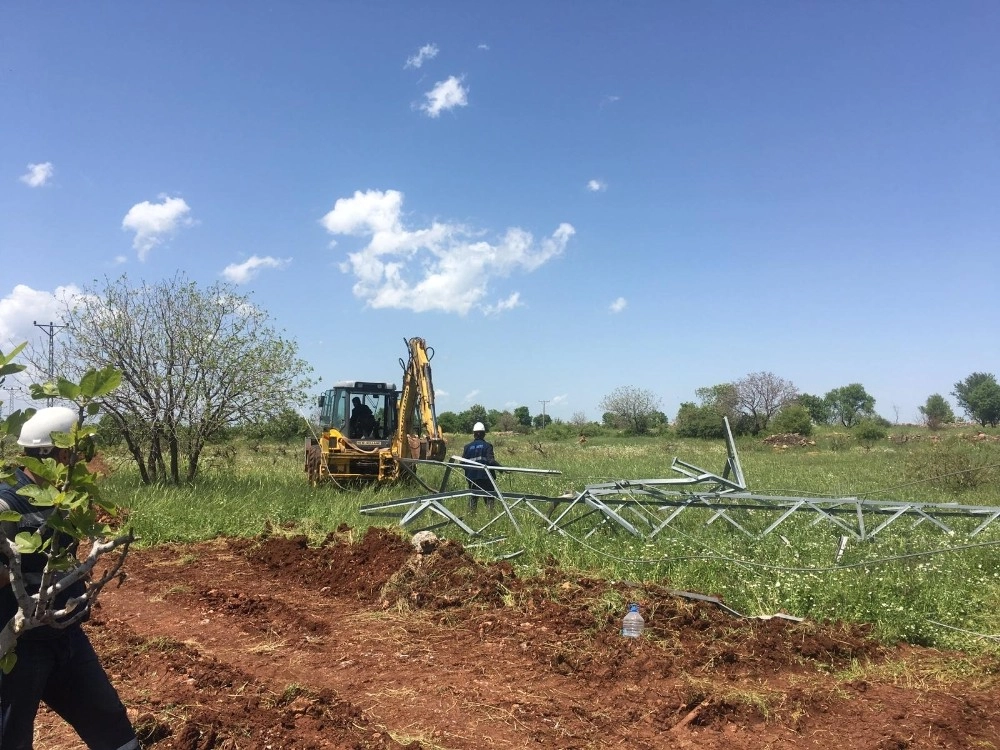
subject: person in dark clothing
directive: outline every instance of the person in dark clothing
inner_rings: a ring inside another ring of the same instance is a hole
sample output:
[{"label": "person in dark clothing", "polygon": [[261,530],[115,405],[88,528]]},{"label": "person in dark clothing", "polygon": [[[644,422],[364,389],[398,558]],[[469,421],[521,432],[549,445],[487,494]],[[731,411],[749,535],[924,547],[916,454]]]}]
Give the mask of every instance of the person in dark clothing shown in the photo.
[{"label": "person in dark clothing", "polygon": [[375,431],[377,424],[373,413],[369,407],[361,401],[360,397],[355,397],[351,400],[353,406],[350,419],[350,438],[363,438],[369,436]]},{"label": "person in dark clothing", "polygon": [[[495,458],[493,445],[485,440],[486,427],[482,422],[477,422],[473,428],[473,440],[464,446],[462,457],[486,466],[500,466]],[[497,490],[488,472],[484,469],[472,466],[464,468],[468,489],[487,492],[490,496],[486,504],[492,509],[494,502],[493,498]],[[470,509],[474,511],[477,507],[478,498],[474,495],[470,500]]]},{"label": "person in dark clothing", "polygon": [[[34,722],[40,702],[44,702],[73,727],[90,750],[139,750],[140,745],[120,698],[112,685],[80,623],[89,613],[78,621],[64,627],[57,624],[37,627],[21,633],[15,648],[16,660],[9,674],[0,674],[0,750],[31,750],[33,746]],[[29,456],[48,457],[64,463],[69,461],[69,450],[55,447],[51,439],[52,432],[70,432],[77,419],[77,412],[65,407],[50,407],[40,410],[23,425],[18,442]],[[0,522],[0,531],[10,540],[19,532],[38,532],[49,538],[53,532],[45,526],[53,508],[34,505],[17,490],[36,482],[30,471],[16,467],[12,484],[0,483],[0,511],[13,511],[21,514],[20,520]],[[46,562],[45,554],[22,554],[21,561],[22,578],[29,594],[37,594]],[[0,579],[0,629],[13,618],[19,608],[7,575]],[[78,581],[60,593],[55,603],[61,609],[69,599],[85,593],[85,582]],[[6,556],[0,551],[0,563],[6,563]],[[75,540],[67,537],[63,541],[67,545]]]}]

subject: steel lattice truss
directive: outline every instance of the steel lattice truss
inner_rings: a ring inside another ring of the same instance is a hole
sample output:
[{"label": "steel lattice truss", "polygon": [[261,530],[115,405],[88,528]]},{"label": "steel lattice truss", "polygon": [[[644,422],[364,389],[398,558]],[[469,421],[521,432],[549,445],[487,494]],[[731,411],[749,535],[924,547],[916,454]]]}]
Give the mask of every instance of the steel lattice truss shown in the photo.
[{"label": "steel lattice truss", "polygon": [[[679,477],[660,479],[622,480],[589,485],[577,493],[555,497],[502,490],[497,480],[499,474],[559,474],[555,471],[509,467],[487,467],[455,456],[446,462],[412,461],[410,469],[423,462],[445,467],[443,478],[437,491],[420,481],[430,493],[422,496],[362,506],[360,513],[399,516],[401,525],[417,531],[452,524],[470,537],[478,538],[522,532],[528,523],[545,531],[587,537],[600,531],[623,531],[640,538],[652,539],[667,531],[688,533],[697,528],[722,522],[748,538],[761,539],[785,527],[822,526],[843,537],[867,542],[894,525],[907,524],[954,536],[976,537],[1000,517],[1000,507],[934,503],[865,500],[854,497],[829,498],[754,494],[749,491],[727,421],[726,426],[727,462],[719,475],[675,458],[670,467]],[[447,490],[448,484],[466,464],[485,469],[495,491],[490,493],[479,490]]]}]

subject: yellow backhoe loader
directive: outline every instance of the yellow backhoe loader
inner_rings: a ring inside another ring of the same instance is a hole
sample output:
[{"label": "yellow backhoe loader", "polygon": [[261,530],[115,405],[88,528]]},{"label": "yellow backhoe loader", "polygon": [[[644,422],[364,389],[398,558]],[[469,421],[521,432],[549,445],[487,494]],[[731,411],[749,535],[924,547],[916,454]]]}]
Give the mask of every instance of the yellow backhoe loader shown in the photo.
[{"label": "yellow backhoe loader", "polygon": [[375,482],[382,483],[394,482],[407,473],[406,459],[444,460],[446,446],[437,422],[430,364],[434,352],[421,337],[407,339],[408,361],[398,360],[403,369],[402,389],[397,391],[395,384],[384,382],[340,381],[319,397],[321,435],[307,438],[305,449],[305,467],[310,483],[333,480],[339,483]]}]

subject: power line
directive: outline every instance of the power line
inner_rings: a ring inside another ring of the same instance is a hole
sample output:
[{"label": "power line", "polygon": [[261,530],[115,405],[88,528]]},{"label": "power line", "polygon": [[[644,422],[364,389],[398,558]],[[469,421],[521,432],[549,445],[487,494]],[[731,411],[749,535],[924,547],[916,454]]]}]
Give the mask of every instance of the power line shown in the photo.
[{"label": "power line", "polygon": [[546,420],[545,405],[552,400],[541,400],[538,402],[542,404],[542,413],[541,426],[543,429],[546,425]]},{"label": "power line", "polygon": [[[38,323],[37,321],[33,321],[34,326],[39,328],[48,335],[49,340],[48,357],[48,373],[47,371],[48,382],[55,383],[54,341],[54,337],[59,330],[67,327],[67,325],[57,325],[50,321],[47,325]],[[53,402],[53,397],[47,397],[47,406],[52,406]]]}]

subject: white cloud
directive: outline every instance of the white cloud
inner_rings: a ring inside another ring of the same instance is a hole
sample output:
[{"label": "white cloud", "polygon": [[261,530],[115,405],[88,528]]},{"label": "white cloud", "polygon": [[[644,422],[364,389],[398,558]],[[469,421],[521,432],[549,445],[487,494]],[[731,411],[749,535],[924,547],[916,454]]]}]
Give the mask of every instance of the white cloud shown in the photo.
[{"label": "white cloud", "polygon": [[505,299],[499,301],[494,305],[487,305],[482,308],[485,315],[497,315],[503,312],[523,306],[523,303],[520,302],[520,292],[514,292]]},{"label": "white cloud", "polygon": [[229,281],[236,284],[244,284],[256,277],[261,269],[268,268],[282,269],[291,262],[291,258],[280,259],[269,256],[261,257],[254,255],[241,264],[229,264],[222,272],[222,276]]},{"label": "white cloud", "polygon": [[424,312],[433,310],[464,315],[474,308],[493,315],[520,305],[520,296],[516,291],[492,306],[484,303],[491,281],[519,272],[532,272],[562,253],[576,230],[568,223],[561,224],[552,235],[537,242],[529,232],[514,226],[493,243],[481,239],[482,234],[461,225],[434,221],[426,228],[408,229],[402,221],[403,194],[398,191],[368,190],[336,201],[333,209],[320,220],[330,234],[368,237],[368,245],[359,251],[350,253],[340,267],[355,277],[354,294],[372,307],[403,309]]},{"label": "white cloud", "polygon": [[617,297],[609,306],[609,310],[613,313],[620,313],[626,308],[627,304],[627,300],[623,297]]},{"label": "white cloud", "polygon": [[601,192],[606,190],[607,186],[605,182],[601,180],[595,179],[590,179],[587,184],[587,189],[592,192]]},{"label": "white cloud", "polygon": [[50,321],[59,324],[65,304],[81,294],[81,290],[74,285],[59,286],[52,292],[37,290],[22,284],[17,284],[9,295],[0,299],[0,344],[6,352],[10,347],[35,338],[40,333],[35,327],[35,322],[47,325]]},{"label": "white cloud", "polygon": [[116,255],[113,261],[112,265],[119,265],[123,264],[127,262],[127,257],[124,255]]},{"label": "white cloud", "polygon": [[437,56],[439,49],[436,44],[431,43],[421,47],[416,55],[409,57],[405,63],[404,68],[420,68],[425,61],[432,59]]},{"label": "white cloud", "polygon": [[478,389],[474,389],[465,395],[463,402],[472,402],[481,391]]},{"label": "white cloud", "polygon": [[131,207],[122,222],[122,229],[134,231],[133,247],[137,250],[139,259],[144,261],[151,250],[162,242],[180,227],[193,225],[194,221],[188,215],[191,209],[183,199],[161,196],[164,202],[156,204],[144,201]]},{"label": "white cloud", "polygon": [[365,192],[356,191],[352,198],[340,198],[335,202],[333,210],[326,214],[320,222],[332,234],[359,236],[370,234],[393,234],[401,231],[400,216],[403,194],[394,190],[384,191],[369,190]]},{"label": "white cloud", "polygon": [[27,165],[28,172],[19,178],[22,182],[33,188],[46,185],[54,173],[54,166],[50,161],[44,163]]},{"label": "white cloud", "polygon": [[563,394],[552,397],[549,402],[553,405],[557,405],[564,402],[568,399],[568,394]]},{"label": "white cloud", "polygon": [[477,45],[477,49],[485,51],[489,51],[491,47],[487,44],[485,43],[481,43]]},{"label": "white cloud", "polygon": [[425,93],[426,102],[418,107],[432,118],[437,118],[443,112],[454,108],[467,106],[468,102],[467,98],[468,90],[462,85],[462,79],[451,75],[448,79],[436,83],[433,89]]},{"label": "white cloud", "polygon": [[616,95],[608,95],[603,97],[600,103],[600,107],[602,108],[611,104],[613,104],[619,101],[621,97]]},{"label": "white cloud", "polygon": [[435,389],[434,393],[436,399],[445,399],[450,395],[449,392],[439,389]]}]

